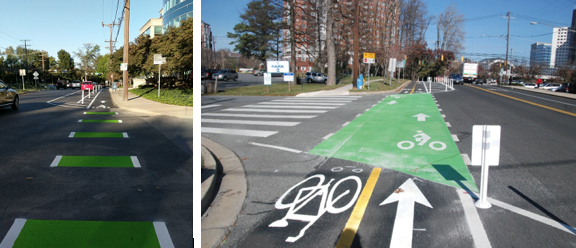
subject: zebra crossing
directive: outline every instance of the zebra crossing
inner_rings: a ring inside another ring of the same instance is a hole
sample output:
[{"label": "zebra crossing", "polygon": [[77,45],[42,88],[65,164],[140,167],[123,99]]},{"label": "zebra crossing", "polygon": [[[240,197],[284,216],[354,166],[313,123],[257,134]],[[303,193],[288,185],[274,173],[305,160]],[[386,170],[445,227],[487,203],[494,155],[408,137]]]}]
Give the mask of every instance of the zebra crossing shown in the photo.
[{"label": "zebra crossing", "polygon": [[201,132],[214,134],[244,136],[255,137],[268,137],[281,131],[278,128],[295,127],[303,121],[311,119],[352,102],[361,98],[363,96],[328,96],[324,97],[292,97],[245,105],[238,107],[231,107],[222,109],[214,112],[202,113],[202,117],[201,121],[202,125]]}]

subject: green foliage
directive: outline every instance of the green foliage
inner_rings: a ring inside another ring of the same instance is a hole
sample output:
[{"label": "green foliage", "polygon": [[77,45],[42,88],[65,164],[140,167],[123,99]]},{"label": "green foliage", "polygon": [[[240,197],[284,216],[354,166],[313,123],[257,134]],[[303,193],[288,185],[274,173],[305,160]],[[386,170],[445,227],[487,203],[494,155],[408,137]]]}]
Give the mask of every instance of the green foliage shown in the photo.
[{"label": "green foliage", "polygon": [[133,89],[129,91],[134,94],[135,94],[147,99],[163,103],[182,106],[193,106],[193,89],[160,89],[160,98],[158,98],[158,89],[150,87],[142,87],[144,88]]},{"label": "green foliage", "polygon": [[248,4],[246,12],[240,16],[242,22],[235,25],[234,29],[234,33],[228,33],[226,37],[236,39],[229,44],[236,44],[234,49],[245,57],[249,58],[253,57],[261,61],[265,61],[270,55],[276,53],[276,44],[281,37],[280,30],[286,25],[280,21],[282,17],[282,10],[281,3],[271,0],[255,0]]},{"label": "green foliage", "polygon": [[83,70],[87,73],[91,73],[95,70],[97,61],[96,60],[99,54],[100,48],[98,45],[93,45],[89,43],[85,43],[83,48],[80,48],[75,54],[80,60],[80,65]]},{"label": "green foliage", "polygon": [[74,68],[74,62],[70,54],[71,53],[69,53],[63,49],[62,48],[59,52],[58,50],[58,66],[59,70],[68,70],[72,68]]}]

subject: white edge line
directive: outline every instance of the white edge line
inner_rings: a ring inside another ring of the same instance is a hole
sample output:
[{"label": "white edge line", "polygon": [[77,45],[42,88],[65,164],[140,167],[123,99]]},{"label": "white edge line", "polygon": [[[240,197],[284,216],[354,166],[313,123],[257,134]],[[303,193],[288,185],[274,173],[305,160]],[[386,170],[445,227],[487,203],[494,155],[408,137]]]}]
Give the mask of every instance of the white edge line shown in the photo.
[{"label": "white edge line", "polygon": [[295,153],[301,153],[302,151],[297,150],[289,148],[277,146],[271,145],[263,144],[252,142],[248,143],[251,145],[252,145],[264,147],[272,148],[280,150],[282,150]]},{"label": "white edge line", "polygon": [[119,123],[123,123],[122,120],[118,120]]},{"label": "white edge line", "polygon": [[137,168],[141,168],[140,162],[139,161],[137,157],[138,156],[130,156],[133,163],[133,166]]},{"label": "white edge line", "polygon": [[446,126],[449,127],[451,127],[451,124],[448,122],[446,122]]},{"label": "white edge line", "polygon": [[329,138],[334,135],[334,133],[330,133],[324,137],[322,138],[325,140]]},{"label": "white edge line", "polygon": [[0,248],[12,248],[15,242],[22,230],[27,220],[25,219],[20,218],[16,218],[13,224],[4,238],[0,244]]},{"label": "white edge line", "polygon": [[90,109],[90,108],[101,92],[101,89],[98,93],[98,94],[95,95],[93,99],[90,103],[86,108],[86,109]]},{"label": "white edge line", "polygon": [[461,154],[461,156],[465,164],[465,165],[469,166],[471,165],[471,161],[469,155],[467,154]]},{"label": "white edge line", "polygon": [[114,113],[117,115],[120,113],[116,112]]},{"label": "white edge line", "polygon": [[73,138],[76,132],[71,132],[69,136],[67,137],[72,138]]},{"label": "white edge line", "polygon": [[342,125],[344,127],[348,125],[349,123],[350,125],[350,121],[347,122]]},{"label": "white edge line", "polygon": [[127,133],[128,132],[124,132],[122,133],[124,138],[128,138],[129,137]]},{"label": "white edge line", "polygon": [[497,200],[492,198],[488,198],[489,202],[501,208],[506,209],[517,214],[521,215],[540,222],[556,228],[571,234],[574,235],[576,234],[573,232],[574,228],[570,226],[562,224],[556,221],[528,211],[514,206]]},{"label": "white edge line", "polygon": [[78,122],[82,122],[83,119],[79,119]]},{"label": "white edge line", "polygon": [[88,112],[83,112],[84,115],[88,114],[86,113]]},{"label": "white edge line", "polygon": [[173,244],[166,226],[164,222],[153,222],[153,223],[158,240],[161,248],[172,248],[176,247]]},{"label": "white edge line", "polygon": [[451,135],[455,143],[456,142],[460,142],[459,137],[458,139],[457,135],[453,134]]},{"label": "white edge line", "polygon": [[456,192],[461,202],[464,212],[467,223],[474,241],[475,247],[491,248],[491,245],[478,213],[476,208],[474,204],[473,198],[469,195],[464,193],[467,191],[461,189],[456,189]]},{"label": "white edge line", "polygon": [[356,117],[362,116],[361,115],[361,114],[357,114]]},{"label": "white edge line", "polygon": [[50,167],[57,167],[57,166],[61,160],[63,156],[59,155],[57,155],[51,164]]}]

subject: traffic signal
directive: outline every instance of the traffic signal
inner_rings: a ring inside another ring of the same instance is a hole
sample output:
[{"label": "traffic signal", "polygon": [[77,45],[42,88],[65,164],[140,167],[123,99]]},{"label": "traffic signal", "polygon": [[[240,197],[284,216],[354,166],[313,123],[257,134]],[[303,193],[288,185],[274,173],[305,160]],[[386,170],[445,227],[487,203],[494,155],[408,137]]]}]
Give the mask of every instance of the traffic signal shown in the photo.
[{"label": "traffic signal", "polygon": [[445,56],[441,55],[441,61],[443,61],[444,57]]}]

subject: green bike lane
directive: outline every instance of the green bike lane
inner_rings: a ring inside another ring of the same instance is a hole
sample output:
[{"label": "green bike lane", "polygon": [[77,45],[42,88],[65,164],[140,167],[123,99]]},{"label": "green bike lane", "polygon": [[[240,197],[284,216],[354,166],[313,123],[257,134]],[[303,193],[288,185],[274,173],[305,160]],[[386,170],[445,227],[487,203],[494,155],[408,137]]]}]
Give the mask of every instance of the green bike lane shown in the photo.
[{"label": "green bike lane", "polygon": [[327,157],[336,158],[363,163],[377,167],[387,168],[435,182],[454,187],[464,187],[473,191],[478,191],[476,186],[446,125],[444,120],[431,95],[427,94],[417,94],[415,95],[391,95],[357,118],[338,132],[311,150],[309,153]]},{"label": "green bike lane", "polygon": [[[183,187],[187,177],[179,176],[178,166],[192,160],[140,117],[128,113],[110,112],[106,109],[95,112],[57,108],[60,116],[50,119],[65,124],[54,127],[50,133],[36,140],[43,148],[40,154],[47,155],[20,159],[8,157],[6,163],[12,165],[25,164],[29,161],[35,161],[26,167],[28,186],[3,185],[4,191],[0,193],[3,199],[12,199],[5,203],[1,229],[5,235],[1,240],[0,247],[174,247],[174,243],[181,247],[187,247],[191,241],[191,217],[187,214],[192,200],[183,200],[182,196],[191,190],[189,186]],[[15,170],[6,175],[21,174]],[[78,121],[79,117],[89,121]],[[46,124],[53,122],[47,119]]]}]

